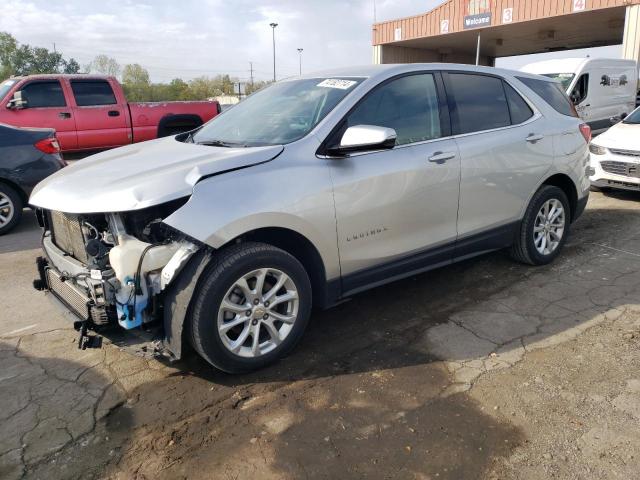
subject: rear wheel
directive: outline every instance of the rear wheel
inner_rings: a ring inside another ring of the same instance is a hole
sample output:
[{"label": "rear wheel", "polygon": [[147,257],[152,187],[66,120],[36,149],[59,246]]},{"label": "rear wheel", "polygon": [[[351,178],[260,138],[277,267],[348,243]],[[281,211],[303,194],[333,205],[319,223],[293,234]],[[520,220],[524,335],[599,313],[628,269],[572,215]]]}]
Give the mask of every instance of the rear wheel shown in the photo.
[{"label": "rear wheel", "polygon": [[521,262],[533,265],[541,265],[549,263],[557,257],[566,240],[569,231],[571,215],[569,203],[565,194],[560,188],[549,185],[543,185],[534,195],[530,202],[523,219],[518,237],[511,250],[512,257]]},{"label": "rear wheel", "polygon": [[266,244],[256,243],[241,243],[220,252],[203,274],[200,286],[194,299],[191,317],[191,342],[195,350],[212,365],[228,373],[237,373],[251,371],[265,366],[285,355],[298,343],[308,323],[311,307],[311,288],[308,276],[300,262],[285,251]]},{"label": "rear wheel", "polygon": [[15,227],[19,222],[22,216],[22,211],[24,206],[21,197],[15,189],[5,184],[0,183],[0,235],[7,233]]}]

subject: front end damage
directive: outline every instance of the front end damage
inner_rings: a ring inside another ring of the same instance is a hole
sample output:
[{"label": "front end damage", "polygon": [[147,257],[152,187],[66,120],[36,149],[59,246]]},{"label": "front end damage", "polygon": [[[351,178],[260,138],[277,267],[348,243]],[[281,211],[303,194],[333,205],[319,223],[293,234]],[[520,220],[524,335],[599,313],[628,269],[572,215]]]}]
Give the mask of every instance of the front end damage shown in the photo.
[{"label": "front end damage", "polygon": [[[89,330],[99,331],[110,325],[117,325],[128,330],[162,323],[164,315],[165,297],[181,271],[195,253],[206,248],[195,240],[163,223],[164,219],[185,203],[187,199],[179,199],[161,205],[128,212],[87,214],[74,214],[42,209],[38,210],[38,219],[44,231],[42,241],[44,256],[37,259],[39,278],[34,281],[34,287],[39,290],[47,290],[77,316],[76,328],[80,331],[79,348],[100,347],[100,337],[87,334]],[[166,353],[172,354],[170,346]]]}]

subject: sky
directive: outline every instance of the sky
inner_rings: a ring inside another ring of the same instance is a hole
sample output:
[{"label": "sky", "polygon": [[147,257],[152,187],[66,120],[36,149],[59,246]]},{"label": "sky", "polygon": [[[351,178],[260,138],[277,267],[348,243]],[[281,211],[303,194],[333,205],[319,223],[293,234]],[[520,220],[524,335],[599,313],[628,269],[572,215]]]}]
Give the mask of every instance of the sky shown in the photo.
[{"label": "sky", "polygon": [[[227,73],[242,80],[249,80],[251,61],[256,79],[269,79],[273,76],[271,22],[279,23],[275,30],[277,78],[282,78],[298,74],[299,58],[298,48],[302,48],[302,72],[352,65],[370,64],[372,60],[371,27],[374,17],[374,0],[86,0],[3,0],[0,30],[10,32],[19,42],[53,49],[54,45],[66,58],[75,57],[83,66],[99,53],[114,57],[120,64],[139,63],[149,71],[152,81],[165,82],[177,77],[187,80],[199,76]],[[443,0],[375,0],[377,21],[423,13],[440,4]],[[590,54],[594,56],[619,56],[620,46],[549,54],[545,58],[563,57]],[[536,55],[498,60],[498,66],[516,68],[541,57]]]}]

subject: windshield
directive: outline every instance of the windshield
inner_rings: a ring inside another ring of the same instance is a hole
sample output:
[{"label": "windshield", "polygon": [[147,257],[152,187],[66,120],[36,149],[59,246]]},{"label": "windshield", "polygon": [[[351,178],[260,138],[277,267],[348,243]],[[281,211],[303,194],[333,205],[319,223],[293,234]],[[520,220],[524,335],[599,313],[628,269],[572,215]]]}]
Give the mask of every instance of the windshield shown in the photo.
[{"label": "windshield", "polygon": [[624,118],[623,123],[630,124],[640,124],[640,108],[638,108],[626,117]]},{"label": "windshield", "polygon": [[11,88],[13,87],[17,81],[18,80],[6,80],[0,84],[0,99],[3,99]]},{"label": "windshield", "polygon": [[333,108],[361,82],[363,78],[336,79],[316,78],[280,82],[261,90],[209,122],[193,135],[192,139],[194,143],[222,146],[257,146],[274,145],[290,143],[303,137],[321,121]]},{"label": "windshield", "polygon": [[546,73],[542,75],[555,80],[560,81],[564,90],[566,91],[571,83],[576,74],[570,73]]}]

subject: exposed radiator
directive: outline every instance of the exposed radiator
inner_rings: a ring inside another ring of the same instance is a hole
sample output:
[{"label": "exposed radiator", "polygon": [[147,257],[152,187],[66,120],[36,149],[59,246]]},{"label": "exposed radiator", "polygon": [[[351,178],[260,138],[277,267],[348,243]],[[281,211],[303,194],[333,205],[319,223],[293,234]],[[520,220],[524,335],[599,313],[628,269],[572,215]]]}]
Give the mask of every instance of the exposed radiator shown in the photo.
[{"label": "exposed radiator", "polygon": [[57,211],[51,211],[51,224],[53,240],[58,247],[69,255],[85,264],[88,264],[88,259],[85,247],[85,243],[81,225],[78,216]]}]

